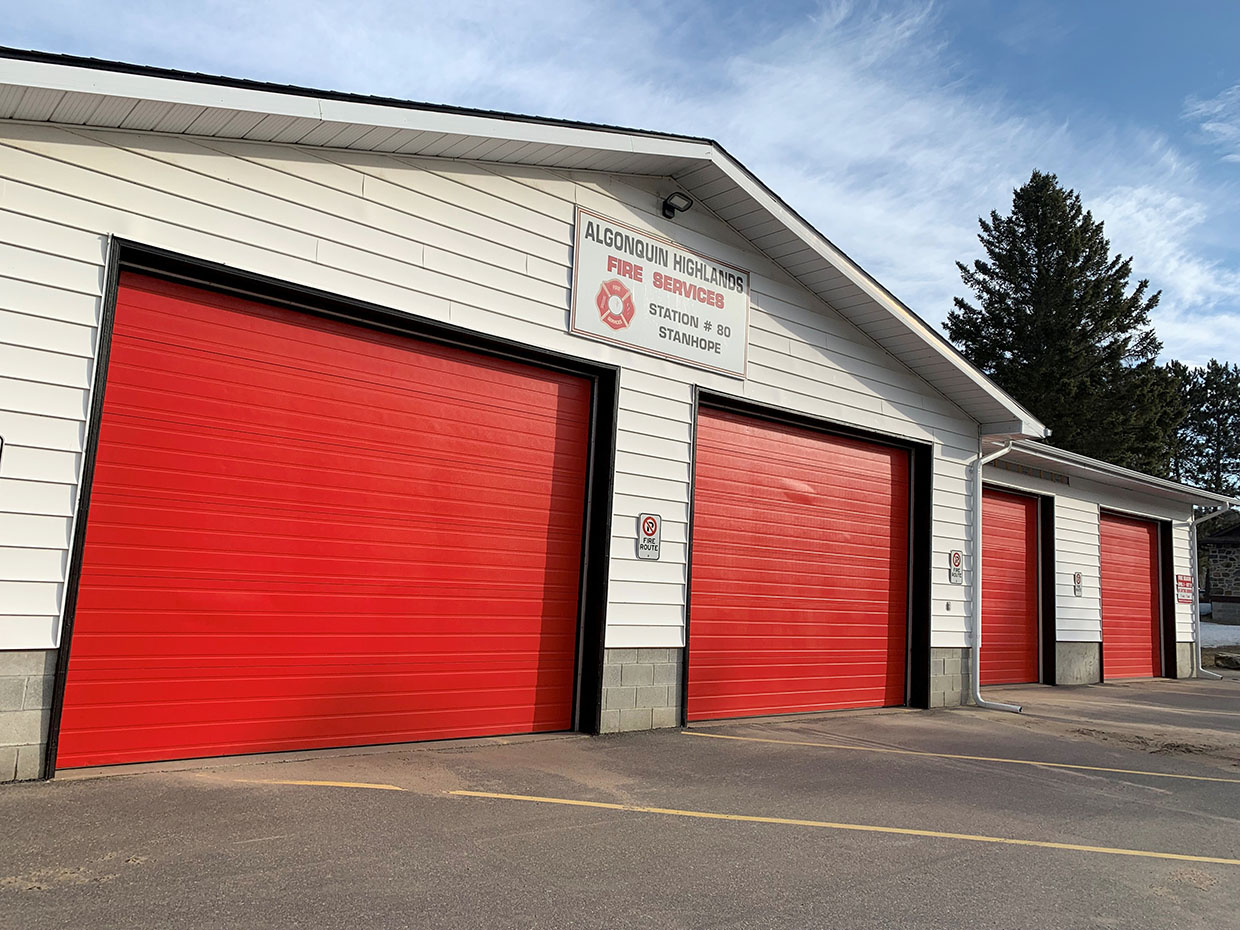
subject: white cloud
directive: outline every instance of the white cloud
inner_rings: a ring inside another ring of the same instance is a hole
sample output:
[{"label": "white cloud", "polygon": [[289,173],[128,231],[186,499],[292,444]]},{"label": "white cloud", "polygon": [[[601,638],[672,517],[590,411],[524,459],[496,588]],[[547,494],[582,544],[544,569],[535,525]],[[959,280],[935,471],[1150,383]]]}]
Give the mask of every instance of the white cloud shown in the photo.
[{"label": "white cloud", "polygon": [[[1236,357],[1235,338],[1219,344],[1216,336],[1233,332],[1240,295],[1235,191],[1207,190],[1192,155],[1155,132],[1019,107],[956,70],[947,36],[931,4],[828,3],[737,7],[719,2],[458,0],[450,4],[362,0],[346,7],[322,0],[237,4],[216,0],[190,5],[133,0],[106,10],[93,1],[29,6],[5,25],[31,44],[63,51],[347,90],[704,135],[719,140],[821,230],[927,319],[938,324],[962,289],[953,262],[978,256],[977,216],[1009,207],[1011,192],[1036,168],[1056,172],[1105,221],[1114,246],[1134,255],[1134,273],[1165,293],[1158,321],[1166,355],[1199,361],[1211,354]],[[1190,101],[1186,111],[1207,138],[1240,159],[1240,84],[1210,100]],[[1010,41],[1027,44],[1040,38],[1032,20]]]},{"label": "white cloud", "polygon": [[1224,151],[1223,160],[1240,161],[1240,83],[1228,88],[1212,98],[1206,99],[1191,97],[1185,102],[1184,117],[1196,123],[1204,140]]},{"label": "white cloud", "polygon": [[[1165,316],[1176,321],[1178,327],[1188,326],[1185,308],[1216,308],[1240,303],[1240,271],[1203,258],[1194,245],[1196,235],[1210,215],[1205,204],[1177,193],[1149,185],[1114,188],[1095,204],[1099,214],[1107,217],[1110,229],[1120,230],[1112,246],[1142,256],[1143,264],[1139,274],[1150,278],[1164,289],[1164,300],[1173,308]],[[1159,325],[1164,340],[1180,338],[1169,332],[1163,333],[1166,327]]]}]

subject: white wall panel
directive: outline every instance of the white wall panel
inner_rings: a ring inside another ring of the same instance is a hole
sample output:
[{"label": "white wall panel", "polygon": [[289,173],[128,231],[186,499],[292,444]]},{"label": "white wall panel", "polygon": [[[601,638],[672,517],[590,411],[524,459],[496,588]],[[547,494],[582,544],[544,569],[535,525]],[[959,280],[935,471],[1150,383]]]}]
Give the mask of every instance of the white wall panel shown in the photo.
[{"label": "white wall panel", "polygon": [[0,369],[10,378],[40,382],[52,385],[83,389],[88,387],[92,366],[90,359],[56,351],[32,348],[5,343],[12,335],[0,330]]},{"label": "white wall panel", "polygon": [[[70,542],[71,522],[68,518],[24,513],[0,513],[0,547],[34,548],[54,550],[58,552],[67,552]],[[5,645],[3,648],[16,648]]]},{"label": "white wall panel", "polygon": [[72,517],[75,500],[75,487],[71,484],[59,484],[28,480],[16,480],[0,476],[0,513],[16,513],[39,514]]},{"label": "white wall panel", "polygon": [[84,448],[84,422],[72,419],[63,419],[9,411],[0,408],[0,433],[7,441],[23,447],[78,452]]},{"label": "white wall panel", "polygon": [[52,281],[38,284],[4,276],[5,269],[0,268],[0,310],[14,311],[20,314],[94,327],[97,322],[100,303],[98,298],[62,289]]},{"label": "white wall panel", "polygon": [[75,324],[0,309],[0,343],[53,352],[61,356],[89,359],[93,356],[94,344],[94,326]]},{"label": "white wall panel", "polygon": [[0,642],[5,650],[37,650],[53,648],[59,645],[60,623],[59,609],[56,614],[47,616],[28,616],[8,614],[0,614]]},{"label": "white wall panel", "polygon": [[0,581],[13,581],[58,582],[62,580],[67,554],[53,549],[39,549],[7,546],[0,548]]},{"label": "white wall panel", "polygon": [[24,581],[0,581],[0,604],[5,605],[4,609],[18,615],[54,615],[60,611],[60,583],[36,582]]},{"label": "white wall panel", "polygon": [[6,441],[0,466],[0,475],[9,478],[70,484],[76,484],[81,455],[75,453],[22,446],[16,441]]}]

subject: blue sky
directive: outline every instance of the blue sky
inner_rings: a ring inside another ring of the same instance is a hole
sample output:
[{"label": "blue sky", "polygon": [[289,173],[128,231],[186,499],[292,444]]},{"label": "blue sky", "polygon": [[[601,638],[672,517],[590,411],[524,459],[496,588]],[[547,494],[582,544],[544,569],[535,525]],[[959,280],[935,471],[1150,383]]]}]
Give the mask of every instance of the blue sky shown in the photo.
[{"label": "blue sky", "polygon": [[962,288],[953,262],[978,256],[977,216],[1010,206],[1011,191],[1036,168],[1057,173],[1105,223],[1113,248],[1133,256],[1134,273],[1164,292],[1155,320],[1166,358],[1240,360],[1240,4],[1225,2],[962,0],[923,2],[632,0],[509,0],[502,2],[391,0],[247,2],[10,2],[0,18],[0,44],[334,89],[679,132],[717,139],[923,317],[939,324]]}]

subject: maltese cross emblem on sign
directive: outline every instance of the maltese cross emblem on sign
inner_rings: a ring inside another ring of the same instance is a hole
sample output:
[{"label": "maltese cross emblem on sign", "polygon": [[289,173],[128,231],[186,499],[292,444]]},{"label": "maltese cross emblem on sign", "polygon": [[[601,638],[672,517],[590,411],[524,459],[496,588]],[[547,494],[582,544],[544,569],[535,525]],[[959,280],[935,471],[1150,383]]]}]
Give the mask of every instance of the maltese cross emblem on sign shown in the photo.
[{"label": "maltese cross emblem on sign", "polygon": [[596,296],[596,305],[599,311],[601,320],[608,326],[617,331],[627,328],[631,323],[635,313],[635,308],[631,293],[625,285],[616,278],[603,282]]}]

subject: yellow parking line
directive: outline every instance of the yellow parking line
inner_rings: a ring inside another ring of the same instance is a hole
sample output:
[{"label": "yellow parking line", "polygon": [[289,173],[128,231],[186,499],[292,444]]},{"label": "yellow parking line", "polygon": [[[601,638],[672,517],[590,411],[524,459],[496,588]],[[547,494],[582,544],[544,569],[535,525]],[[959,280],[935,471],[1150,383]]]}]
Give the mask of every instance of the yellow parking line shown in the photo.
[{"label": "yellow parking line", "polygon": [[714,820],[806,827],[956,840],[1159,859],[1233,865],[1240,865],[1240,859],[1192,855],[1021,839],[914,829],[786,818],[769,817],[652,807],[571,799],[460,790],[453,790],[448,794],[465,797],[518,801]]},{"label": "yellow parking line", "polygon": [[261,779],[226,779],[229,781],[245,783],[279,785],[316,786],[398,791],[406,790],[398,786],[387,784],[346,782],[336,781],[297,780]]},{"label": "yellow parking line", "polygon": [[684,730],[682,735],[715,739],[842,750],[905,755],[1042,767],[1080,770],[1175,779],[1240,784],[1240,779],[1167,773],[1142,770],[1135,770],[1065,763],[910,750],[905,749],[862,746],[823,742],[774,739],[707,733],[689,730]]}]

